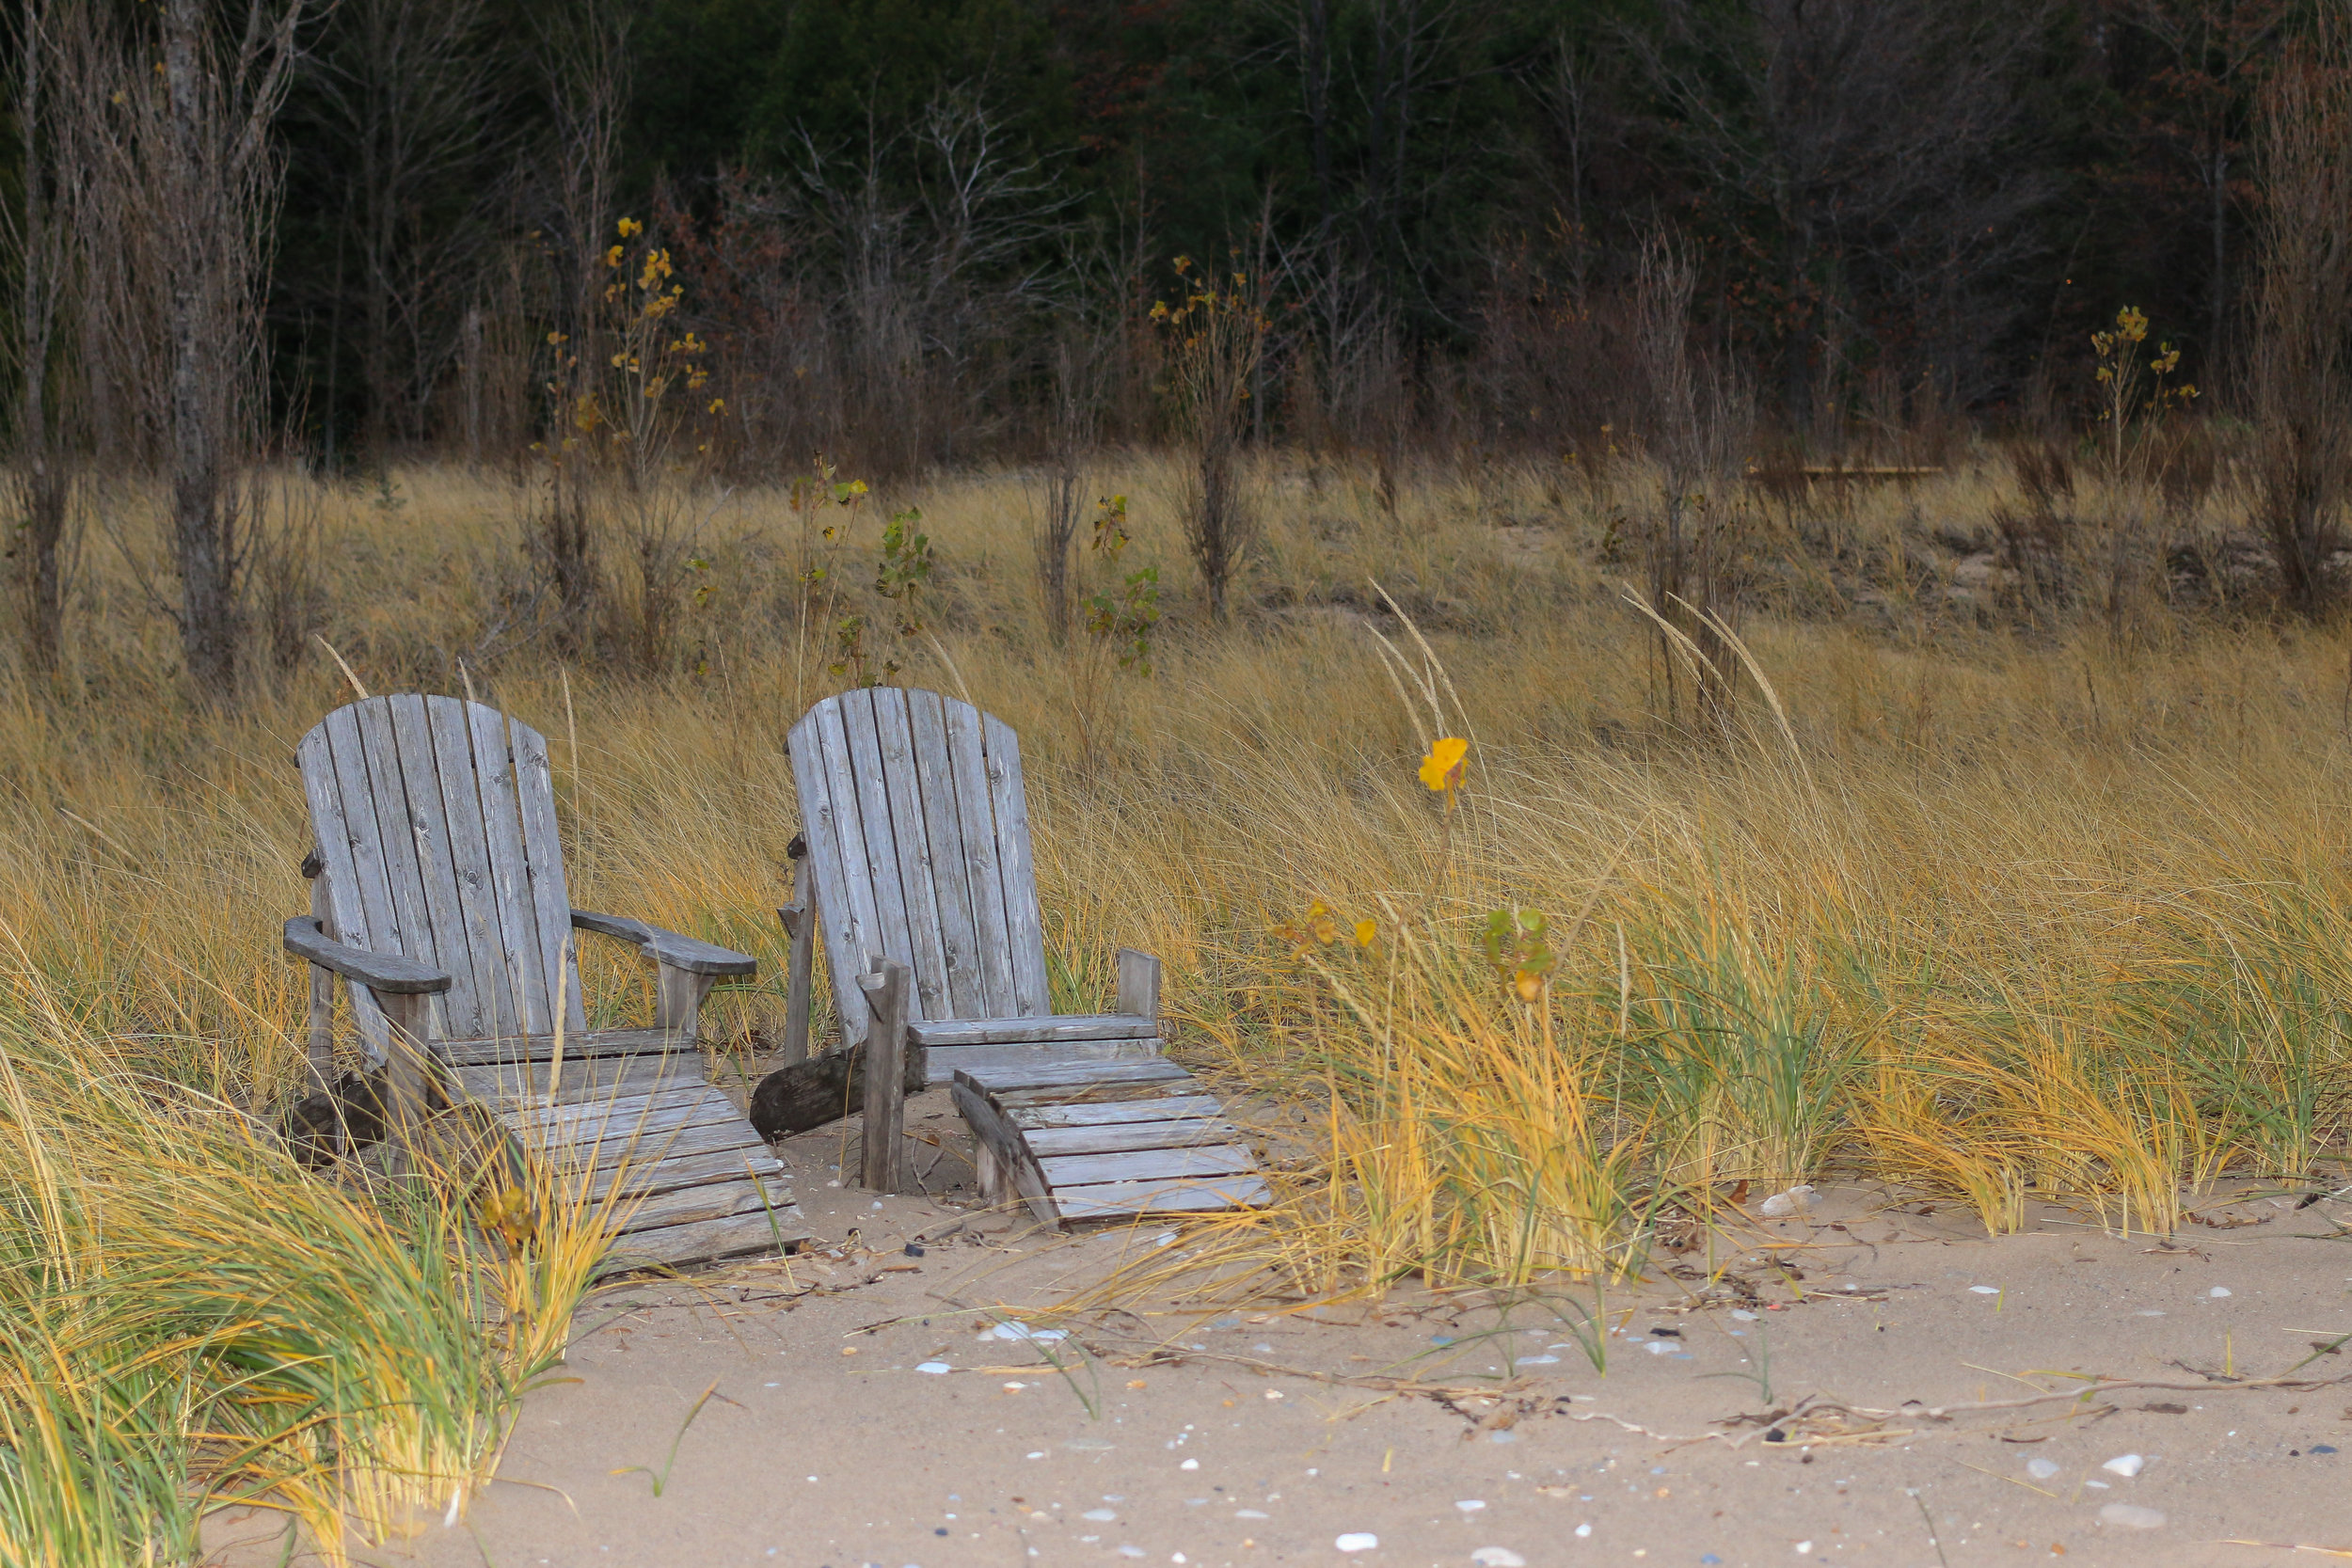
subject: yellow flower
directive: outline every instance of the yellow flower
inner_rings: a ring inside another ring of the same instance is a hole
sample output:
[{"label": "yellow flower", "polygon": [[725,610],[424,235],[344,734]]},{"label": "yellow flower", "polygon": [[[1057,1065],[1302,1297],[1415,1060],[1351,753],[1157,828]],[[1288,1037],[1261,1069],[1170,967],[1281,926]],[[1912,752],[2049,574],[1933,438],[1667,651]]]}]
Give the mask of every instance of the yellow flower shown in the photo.
[{"label": "yellow flower", "polygon": [[618,232],[621,238],[626,240],[643,232],[643,225],[632,218],[625,217],[619,220]]},{"label": "yellow flower", "polygon": [[618,268],[621,264],[624,255],[624,246],[616,244],[609,249],[606,259],[607,268]]},{"label": "yellow flower", "polygon": [[1368,948],[1374,944],[1377,931],[1376,924],[1370,919],[1359,921],[1356,925],[1354,933],[1356,942],[1359,946]]},{"label": "yellow flower", "polygon": [[530,1238],[533,1229],[528,1196],[518,1188],[508,1186],[484,1202],[480,1218],[485,1228],[499,1232],[510,1245],[517,1245]]},{"label": "yellow flower", "polygon": [[1457,737],[1444,737],[1436,741],[1419,768],[1419,778],[1432,792],[1450,792],[1459,787],[1468,747],[1467,740]]},{"label": "yellow flower", "polygon": [[1545,984],[1545,976],[1540,973],[1526,968],[1516,971],[1513,983],[1516,994],[1522,1003],[1533,1005],[1541,999]]}]

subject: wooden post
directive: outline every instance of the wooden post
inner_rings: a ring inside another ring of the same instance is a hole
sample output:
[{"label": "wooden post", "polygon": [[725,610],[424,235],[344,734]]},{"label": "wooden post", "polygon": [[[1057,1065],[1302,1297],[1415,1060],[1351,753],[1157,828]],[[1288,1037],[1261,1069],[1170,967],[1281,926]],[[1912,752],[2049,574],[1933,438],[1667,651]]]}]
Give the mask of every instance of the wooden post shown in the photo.
[{"label": "wooden post", "polygon": [[1142,1017],[1150,1021],[1155,1033],[1158,1029],[1160,1011],[1159,1004],[1162,966],[1155,957],[1132,948],[1120,948],[1117,953],[1118,978],[1117,1013]]},{"label": "wooden post", "polygon": [[426,1074],[431,995],[424,993],[400,993],[378,990],[373,993],[389,1027],[388,1044],[390,1136],[412,1164],[421,1154],[421,1134],[426,1107]]},{"label": "wooden post", "polygon": [[657,979],[656,1026],[671,1036],[680,1037],[690,1045],[698,1038],[700,1008],[716,980],[714,975],[695,974],[665,964],[660,967]]},{"label": "wooden post", "polygon": [[779,916],[790,942],[786,1026],[781,1051],[781,1065],[789,1066],[808,1059],[814,929],[815,926],[813,887],[809,897],[778,910]]},{"label": "wooden post", "polygon": [[791,903],[777,911],[789,942],[786,1033],[782,1047],[782,1066],[789,1067],[805,1061],[808,1056],[814,938],[817,914],[815,881],[807,862],[806,833],[797,832],[787,846],[787,855],[791,866]]},{"label": "wooden post", "polygon": [[880,958],[878,972],[859,976],[870,1017],[866,1045],[862,1184],[871,1190],[894,1194],[909,1184],[902,1133],[904,1069],[908,1015],[913,981],[912,969],[896,959]]},{"label": "wooden post", "polygon": [[[333,1004],[335,976],[329,969],[314,963],[309,966],[310,992],[307,1050],[310,1077],[310,1092],[331,1095],[334,1083]],[[303,867],[310,881],[310,913],[319,922],[322,934],[333,938],[334,928],[328,881],[315,849],[304,858]],[[339,1135],[336,1153],[342,1153]]]}]

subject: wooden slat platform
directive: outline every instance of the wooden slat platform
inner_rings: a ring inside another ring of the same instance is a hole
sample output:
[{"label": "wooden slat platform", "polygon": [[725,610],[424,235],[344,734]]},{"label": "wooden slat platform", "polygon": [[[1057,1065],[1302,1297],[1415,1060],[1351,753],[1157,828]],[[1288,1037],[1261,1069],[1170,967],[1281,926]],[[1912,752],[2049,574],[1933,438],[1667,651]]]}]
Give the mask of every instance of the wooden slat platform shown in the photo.
[{"label": "wooden slat platform", "polygon": [[1140,1059],[1078,1060],[1031,1050],[1027,1059],[958,1069],[952,1096],[977,1139],[982,1196],[997,1204],[1019,1198],[1044,1223],[1260,1205],[1271,1196],[1246,1135],[1184,1068],[1158,1055]]},{"label": "wooden slat platform", "polygon": [[[608,1057],[638,1057],[677,1053],[691,1043],[663,1030],[628,1028],[576,1033],[564,1042],[566,1066],[572,1063]],[[544,1035],[483,1039],[437,1041],[435,1049],[438,1058],[453,1066],[466,1067],[498,1064],[548,1064],[553,1053],[553,1036]]]},{"label": "wooden slat platform", "polygon": [[599,1272],[677,1265],[779,1248],[808,1237],[783,1167],[732,1101],[705,1078],[699,1051],[572,1057],[567,1040],[565,1063],[552,1086],[548,1060],[479,1062],[452,1068],[453,1085],[487,1105],[527,1148],[552,1160],[559,1173],[600,1197],[618,1184],[625,1200],[634,1204]]},{"label": "wooden slat platform", "polygon": [[1019,1067],[1046,1054],[1056,1061],[1128,1060],[1158,1055],[1162,1045],[1155,1035],[1135,1035],[1128,1037],[1054,1042],[1048,1046],[1035,1043],[994,1043],[928,1045],[925,1053],[927,1084],[934,1085],[954,1083],[957,1072],[965,1069],[985,1072]]}]

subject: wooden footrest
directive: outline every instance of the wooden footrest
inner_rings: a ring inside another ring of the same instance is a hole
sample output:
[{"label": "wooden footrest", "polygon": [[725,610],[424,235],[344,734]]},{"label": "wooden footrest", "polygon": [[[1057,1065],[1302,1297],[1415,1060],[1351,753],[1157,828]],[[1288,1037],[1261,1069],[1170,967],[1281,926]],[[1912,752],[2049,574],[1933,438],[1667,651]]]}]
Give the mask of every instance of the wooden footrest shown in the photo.
[{"label": "wooden footrest", "polygon": [[1002,1020],[910,1021],[908,1043],[924,1047],[928,1084],[952,1084],[961,1069],[991,1071],[1040,1062],[1071,1063],[1093,1060],[1130,1060],[1159,1056],[1162,1047],[1154,1022],[1141,1016],[1120,1014]]},{"label": "wooden footrest", "polygon": [[740,1111],[704,1076],[698,1052],[567,1061],[550,1086],[546,1064],[487,1062],[454,1069],[456,1085],[486,1105],[527,1149],[552,1164],[570,1192],[585,1191],[600,1199],[616,1189],[629,1209],[598,1272],[604,1274],[652,1266],[673,1266],[787,1245],[808,1237],[783,1167]]},{"label": "wooden footrest", "polygon": [[1256,1206],[1271,1198],[1246,1135],[1187,1071],[1162,1056],[1140,1059],[1036,1062],[959,1069],[952,1092],[959,1110],[975,1133],[982,1195],[992,1204],[1022,1199],[1043,1223]]}]

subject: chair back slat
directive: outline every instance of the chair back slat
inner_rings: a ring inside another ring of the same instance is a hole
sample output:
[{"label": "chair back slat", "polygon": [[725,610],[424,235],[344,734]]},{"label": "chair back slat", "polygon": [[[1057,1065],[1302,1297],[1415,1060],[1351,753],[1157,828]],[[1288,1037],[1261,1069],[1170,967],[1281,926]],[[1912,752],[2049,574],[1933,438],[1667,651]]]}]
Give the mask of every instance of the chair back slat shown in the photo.
[{"label": "chair back slat", "polygon": [[[545,949],[540,940],[530,867],[524,844],[516,778],[511,768],[483,768],[477,764],[475,773],[494,907],[498,915],[501,963],[528,1035],[552,1034],[555,1018]],[[505,716],[481,705],[467,705],[459,714],[469,753],[478,759],[510,751]]]},{"label": "chair back slat", "polygon": [[794,727],[789,741],[822,932],[846,1040],[863,1040],[867,1023],[863,995],[854,983],[876,953],[898,959],[914,971],[917,1010],[924,1021],[1037,1016],[1048,1011],[1049,998],[1017,742],[1009,729],[966,704],[930,692],[863,688],[817,704]]},{"label": "chair back slat", "polygon": [[407,698],[414,707],[404,710],[395,699],[396,723],[422,729],[421,746],[432,757],[442,807],[450,877],[477,985],[478,1037],[511,1038],[529,1033],[518,969],[510,958],[493,877],[485,812],[472,763],[472,746],[463,705]]},{"label": "chair back slat", "polygon": [[[571,1027],[582,1026],[577,965],[568,957],[569,909],[544,736],[488,707],[455,698],[407,694],[366,699],[329,713],[296,751],[320,852],[336,941],[419,958],[451,974],[452,989],[435,1000],[434,1032],[442,1039],[469,1040],[548,1033],[554,1025],[549,997],[565,996]],[[363,988],[354,988],[354,1010],[370,1050],[381,1053],[386,1038],[382,1015]]]},{"label": "chair back slat", "polygon": [[1050,1013],[1050,991],[1042,944],[1041,916],[1036,889],[1025,783],[1017,738],[1011,729],[992,716],[983,716],[983,734],[990,792],[997,830],[999,864],[1005,895],[1008,953],[1012,965],[1013,997],[1017,1016],[1041,1016]]},{"label": "chair back slat", "polygon": [[890,812],[869,689],[862,689],[846,694],[840,705],[849,767],[857,800],[874,917],[870,934],[882,955],[913,966],[914,952],[898,863],[898,843]]},{"label": "chair back slat", "polygon": [[536,922],[540,972],[549,977],[551,996],[560,981],[565,1030],[586,1029],[584,1001],[571,938],[570,903],[555,809],[548,745],[543,735],[507,719],[508,748],[490,753],[515,780],[521,824],[525,863]]},{"label": "chair back slat", "polygon": [[391,765],[401,782],[399,799],[408,844],[405,854],[390,857],[416,876],[424,935],[435,961],[453,974],[453,988],[437,999],[437,1038],[478,1038],[489,1031],[485,1015],[493,1016],[467,931],[450,843],[452,832],[423,699],[415,693],[389,696],[387,710],[376,721],[362,716],[362,735],[383,731],[389,743]]},{"label": "chair back slat", "polygon": [[866,866],[863,827],[840,705],[835,701],[821,704],[805,715],[787,738],[801,804],[809,864],[817,871],[817,911],[830,969],[836,975],[837,1007],[849,1039],[863,1040],[866,1018],[855,977],[868,970],[867,957],[882,951],[873,892]]},{"label": "chair back slat", "polygon": [[1021,1017],[1015,999],[1005,893],[980,712],[970,705],[949,701],[944,704],[949,745],[949,762],[961,820],[972,826],[965,835],[964,849],[973,903],[985,1006],[979,1017]]},{"label": "chair back slat", "polygon": [[[893,687],[871,689],[882,774],[892,823],[902,905],[906,912],[914,982],[911,1017],[926,1022],[952,1018],[949,980],[933,863],[933,827],[925,809],[914,753],[907,691]],[[952,847],[959,835],[940,834],[942,851]]]},{"label": "chair back slat", "polygon": [[[356,717],[347,709],[339,709],[307,735],[296,749],[326,890],[326,934],[344,944],[370,949],[400,949],[389,890],[384,876],[381,844]],[[373,1056],[383,1056],[388,1030],[381,1011],[364,987],[350,991],[356,1023]]]},{"label": "chair back slat", "polygon": [[961,813],[957,802],[942,699],[931,691],[910,691],[905,694],[910,721],[912,764],[915,777],[915,792],[929,833],[930,862],[948,995],[943,1018],[987,1016]]}]

